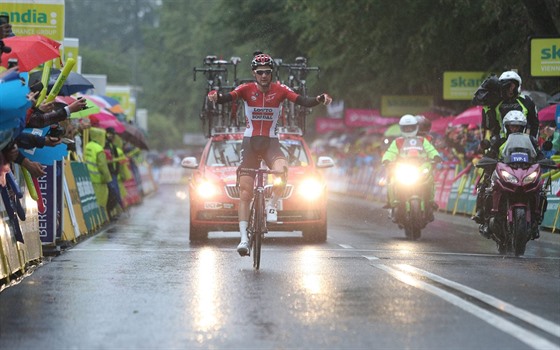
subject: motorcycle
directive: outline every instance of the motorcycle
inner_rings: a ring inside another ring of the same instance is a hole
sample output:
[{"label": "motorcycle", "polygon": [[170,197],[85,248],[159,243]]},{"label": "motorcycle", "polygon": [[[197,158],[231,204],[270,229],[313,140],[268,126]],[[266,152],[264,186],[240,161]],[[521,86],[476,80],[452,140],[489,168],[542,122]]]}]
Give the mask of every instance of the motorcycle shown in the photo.
[{"label": "motorcycle", "polygon": [[392,171],[394,198],[393,202],[391,203],[392,209],[391,217],[393,222],[397,223],[399,228],[404,230],[406,238],[413,240],[419,239],[421,235],[421,230],[424,229],[429,222],[433,221],[433,212],[432,203],[426,200],[431,193],[431,187],[433,183],[432,166],[432,162],[428,162],[422,159],[402,159],[395,162],[389,171]]},{"label": "motorcycle", "polygon": [[550,188],[550,176],[545,185],[545,180],[541,178],[543,168],[556,168],[556,164],[550,159],[535,161],[534,149],[514,146],[516,142],[511,142],[512,147],[504,148],[503,157],[499,160],[483,156],[475,167],[482,168],[486,172],[491,173],[490,184],[486,189],[484,197],[484,203],[486,215],[484,223],[478,227],[483,236],[493,239],[496,243],[500,254],[522,256],[525,252],[527,242],[538,236],[539,225],[542,221],[547,202],[546,197],[546,189]]}]

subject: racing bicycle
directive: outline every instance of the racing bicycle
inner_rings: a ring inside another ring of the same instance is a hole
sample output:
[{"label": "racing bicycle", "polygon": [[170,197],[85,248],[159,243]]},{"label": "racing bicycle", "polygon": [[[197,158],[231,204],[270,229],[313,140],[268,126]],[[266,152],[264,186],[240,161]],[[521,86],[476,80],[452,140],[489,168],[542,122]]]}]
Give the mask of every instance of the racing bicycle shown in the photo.
[{"label": "racing bicycle", "polygon": [[[279,62],[278,67],[288,69],[288,78],[285,84],[298,94],[306,97],[308,92],[306,83],[307,76],[310,71],[320,71],[319,67],[313,67],[307,66],[307,59],[304,57],[296,57],[295,63],[287,64]],[[306,127],[306,117],[311,113],[311,109],[286,100],[284,103],[285,117],[285,126],[289,128],[300,128],[305,135]],[[279,70],[277,70],[277,78],[279,81]]]},{"label": "racing bicycle", "polygon": [[[210,137],[214,129],[224,128],[238,123],[238,117],[237,100],[226,104],[216,104],[209,101],[207,95],[210,91],[215,90],[221,93],[226,93],[233,90],[237,85],[237,65],[241,60],[237,57],[232,57],[230,61],[223,60],[219,59],[215,56],[210,55],[205,57],[203,62],[206,67],[202,68],[193,67],[193,80],[196,81],[196,72],[202,72],[207,80],[207,85],[201,112],[200,117],[202,121],[202,127],[206,137]],[[229,85],[227,65],[233,65],[234,71],[234,76],[233,85]]]},{"label": "racing bicycle", "polygon": [[238,168],[237,173],[237,186],[239,186],[239,176],[240,172],[252,173],[256,174],[253,199],[250,206],[250,211],[247,232],[249,240],[249,245],[250,249],[249,254],[253,256],[253,267],[258,271],[260,267],[260,263],[262,242],[264,235],[268,232],[267,225],[265,205],[265,175],[280,175],[280,179],[284,185],[286,184],[287,174],[287,167],[282,171],[277,171],[266,168],[253,169],[251,168]]}]

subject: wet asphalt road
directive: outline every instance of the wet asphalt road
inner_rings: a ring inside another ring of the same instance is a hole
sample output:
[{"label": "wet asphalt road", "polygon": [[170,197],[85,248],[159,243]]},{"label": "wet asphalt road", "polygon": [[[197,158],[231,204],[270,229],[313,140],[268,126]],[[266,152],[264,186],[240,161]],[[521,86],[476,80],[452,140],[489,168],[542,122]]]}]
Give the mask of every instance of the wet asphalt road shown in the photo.
[{"label": "wet asphalt road", "polygon": [[188,241],[188,199],[183,185],[162,185],[157,192],[108,229],[86,240],[49,261],[19,283],[0,292],[0,349],[407,349],[560,349],[560,234],[543,233],[541,240],[530,242],[523,258],[507,258],[497,255],[494,243],[479,236],[475,225],[466,218],[441,214],[423,231],[421,241],[411,242],[404,239],[404,233],[388,220],[380,204],[332,195],[329,204],[329,230],[327,243],[307,245],[297,233],[273,233],[265,240],[260,271],[253,271],[251,258],[240,258],[236,253],[237,233],[212,233],[206,245],[190,245]]}]

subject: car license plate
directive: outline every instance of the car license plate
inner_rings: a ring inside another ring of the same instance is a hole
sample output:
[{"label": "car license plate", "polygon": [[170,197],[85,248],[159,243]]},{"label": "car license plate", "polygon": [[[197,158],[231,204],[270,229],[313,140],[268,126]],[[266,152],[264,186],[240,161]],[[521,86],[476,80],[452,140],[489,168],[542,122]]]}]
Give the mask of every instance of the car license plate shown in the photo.
[{"label": "car license plate", "polygon": [[205,202],[204,204],[204,208],[207,209],[221,209],[223,207],[222,204],[223,203],[213,202]]}]

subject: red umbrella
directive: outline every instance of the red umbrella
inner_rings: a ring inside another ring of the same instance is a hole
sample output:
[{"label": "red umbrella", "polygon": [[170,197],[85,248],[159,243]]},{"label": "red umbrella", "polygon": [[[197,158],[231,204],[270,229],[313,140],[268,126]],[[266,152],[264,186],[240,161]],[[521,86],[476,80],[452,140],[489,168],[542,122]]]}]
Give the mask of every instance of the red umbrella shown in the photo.
[{"label": "red umbrella", "polygon": [[28,72],[34,68],[47,61],[60,57],[59,47],[61,44],[49,38],[42,35],[32,35],[30,36],[16,36],[3,38],[3,41],[6,46],[11,48],[11,52],[2,55],[2,66],[7,67],[9,58],[17,59],[18,68],[20,72]]},{"label": "red umbrella", "polygon": [[552,104],[538,111],[538,117],[539,121],[554,121],[557,115],[560,115],[560,104]]},{"label": "red umbrella", "polygon": [[113,127],[117,133],[122,134],[126,130],[125,127],[115,116],[108,112],[100,111],[99,113],[93,114],[87,117],[91,120],[91,125],[96,127],[100,127],[106,129],[109,127]]},{"label": "red umbrella", "polygon": [[451,123],[453,125],[464,125],[473,124],[480,125],[482,120],[482,106],[473,106],[464,111],[456,116]]}]

